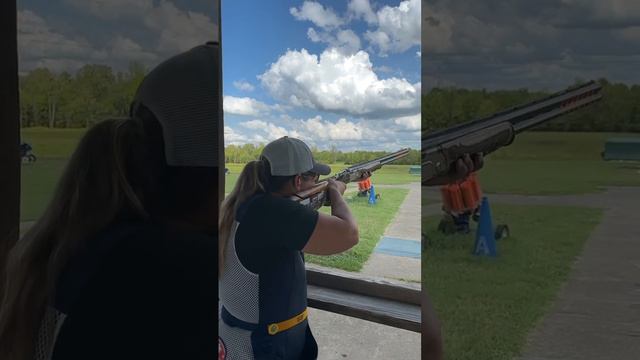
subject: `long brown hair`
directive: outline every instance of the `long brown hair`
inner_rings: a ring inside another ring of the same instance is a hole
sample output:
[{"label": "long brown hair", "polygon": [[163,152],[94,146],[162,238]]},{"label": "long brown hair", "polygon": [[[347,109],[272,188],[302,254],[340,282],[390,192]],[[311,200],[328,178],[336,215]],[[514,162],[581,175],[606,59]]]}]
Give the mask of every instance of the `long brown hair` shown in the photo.
[{"label": "long brown hair", "polygon": [[0,359],[24,360],[32,358],[38,329],[46,307],[53,299],[56,281],[67,262],[86,241],[113,223],[120,220],[134,220],[145,221],[198,211],[210,197],[202,197],[202,191],[216,191],[217,181],[217,168],[174,168],[166,165],[161,126],[147,108],[141,107],[135,118],[127,119],[111,119],[100,122],[86,132],[67,164],[51,201],[43,214],[10,251],[6,267],[5,290],[0,305]]},{"label": "long brown hair", "polygon": [[271,176],[270,165],[266,158],[262,157],[258,160],[251,161],[246,164],[239,176],[233,189],[222,203],[220,212],[218,246],[218,274],[221,276],[224,264],[224,254],[238,208],[246,201],[254,195],[258,193],[262,193],[276,191],[282,188],[287,182],[291,181],[296,176]]}]

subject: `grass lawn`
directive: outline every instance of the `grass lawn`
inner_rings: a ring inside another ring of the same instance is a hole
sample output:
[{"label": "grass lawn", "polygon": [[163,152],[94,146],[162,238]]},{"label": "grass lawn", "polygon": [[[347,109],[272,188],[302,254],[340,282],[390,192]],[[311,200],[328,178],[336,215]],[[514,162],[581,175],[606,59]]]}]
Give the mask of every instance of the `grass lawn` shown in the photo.
[{"label": "grass lawn", "polygon": [[548,310],[561,284],[567,279],[573,262],[580,253],[585,241],[602,216],[601,210],[570,207],[526,206],[512,206],[493,204],[492,209],[494,224],[506,223],[510,227],[511,237],[498,242],[499,257],[495,259],[479,258],[471,255],[474,238],[474,234],[449,236],[437,232],[438,216],[423,218],[423,229],[431,240],[430,245],[423,254],[423,278],[443,325],[446,358],[460,360],[482,360],[511,359],[519,354],[529,332]]},{"label": "grass lawn", "polygon": [[[381,196],[376,205],[369,205],[367,198],[362,197],[358,197],[354,194],[350,196],[346,195],[346,199],[357,221],[359,228],[360,241],[355,247],[343,253],[330,256],[323,256],[305,255],[305,259],[309,262],[325,266],[337,268],[350,271],[359,271],[367,260],[387,227],[393,219],[400,205],[404,200],[409,190],[403,189],[393,189],[387,188],[378,190]],[[330,208],[328,207],[323,207],[320,211],[330,214]]]},{"label": "grass lawn", "polygon": [[40,158],[34,163],[23,163],[21,170],[21,208],[20,217],[21,221],[35,220],[42,214],[52,195],[66,163],[68,159],[56,158]]},{"label": "grass lawn", "polygon": [[557,194],[575,194],[596,192],[605,186],[640,186],[640,162],[605,162],[600,157],[600,153],[603,149],[607,138],[614,137],[632,136],[636,137],[640,135],[601,133],[568,133],[526,132],[518,135],[513,144],[494,153],[487,157],[485,166],[480,173],[480,180],[484,191],[491,193],[510,193],[530,195]]},{"label": "grass lawn", "polygon": [[21,135],[22,140],[32,145],[33,151],[38,157],[57,158],[68,158],[75,149],[81,137],[85,133],[86,129],[52,129],[36,127],[32,128],[22,128]]},{"label": "grass lawn", "polygon": [[[420,176],[413,175],[409,174],[410,165],[397,165],[389,164],[374,172],[371,178],[374,186],[383,184],[387,185],[398,184],[407,184],[413,182],[420,182]],[[225,177],[225,193],[229,193],[234,187],[238,177],[244,166],[244,164],[226,164],[225,166],[232,172]],[[349,166],[342,164],[331,164],[332,173],[328,176],[330,176],[338,172]]]},{"label": "grass lawn", "polygon": [[[53,192],[56,184],[68,159],[86,130],[82,129],[59,129],[37,128],[24,128],[21,132],[22,140],[31,144],[38,159],[35,163],[26,163],[22,165],[21,188],[21,221],[35,220],[41,215]],[[409,166],[403,165],[387,165],[375,172],[372,178],[374,184],[405,184],[419,181],[419,176],[409,175]],[[244,164],[228,164],[227,167],[231,170],[231,174],[227,175],[225,185],[227,192],[233,187]],[[335,171],[341,170],[346,166],[342,164],[334,164],[331,168]]]}]

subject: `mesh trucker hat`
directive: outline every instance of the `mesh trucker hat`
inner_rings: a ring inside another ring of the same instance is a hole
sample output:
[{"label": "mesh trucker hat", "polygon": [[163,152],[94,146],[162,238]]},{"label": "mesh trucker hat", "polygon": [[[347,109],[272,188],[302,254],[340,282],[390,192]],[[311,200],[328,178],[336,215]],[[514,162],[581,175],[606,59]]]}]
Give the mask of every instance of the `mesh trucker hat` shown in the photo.
[{"label": "mesh trucker hat", "polygon": [[330,166],[316,162],[313,158],[312,153],[308,146],[301,140],[285,136],[266,145],[261,155],[269,161],[271,169],[271,174],[275,176],[288,176],[300,174],[307,172],[311,172],[322,175],[328,175],[331,171]]},{"label": "mesh trucker hat", "polygon": [[191,166],[214,167],[218,166],[219,145],[218,136],[218,125],[222,115],[220,99],[220,64],[218,43],[207,43],[177,55],[156,66],[143,80],[138,89],[131,107],[131,116],[135,114],[140,105],[146,106],[155,116],[162,126],[167,164],[171,166]]}]

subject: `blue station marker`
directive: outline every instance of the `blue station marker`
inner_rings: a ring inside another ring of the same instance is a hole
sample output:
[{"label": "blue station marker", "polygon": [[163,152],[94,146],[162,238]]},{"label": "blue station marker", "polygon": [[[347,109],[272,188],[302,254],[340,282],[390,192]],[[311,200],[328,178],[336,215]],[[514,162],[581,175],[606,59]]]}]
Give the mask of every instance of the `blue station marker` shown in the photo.
[{"label": "blue station marker", "polygon": [[477,228],[475,242],[473,252],[474,255],[480,255],[492,257],[496,257],[497,253],[495,237],[490,208],[487,196],[483,197],[480,210],[480,216],[479,223]]},{"label": "blue station marker", "polygon": [[421,245],[420,241],[411,240],[395,238],[391,237],[382,237],[380,241],[374,251],[377,253],[380,253],[389,255],[405,257],[409,257],[419,259],[421,258]]}]

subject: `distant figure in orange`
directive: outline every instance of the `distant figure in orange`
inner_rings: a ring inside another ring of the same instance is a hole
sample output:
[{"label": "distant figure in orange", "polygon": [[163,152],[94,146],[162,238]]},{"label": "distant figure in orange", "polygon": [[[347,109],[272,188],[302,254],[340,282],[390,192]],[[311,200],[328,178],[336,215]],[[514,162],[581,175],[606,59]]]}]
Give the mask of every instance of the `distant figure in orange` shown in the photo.
[{"label": "distant figure in orange", "polygon": [[362,181],[358,182],[358,196],[369,196],[369,192],[371,188],[371,179],[370,177]]}]

